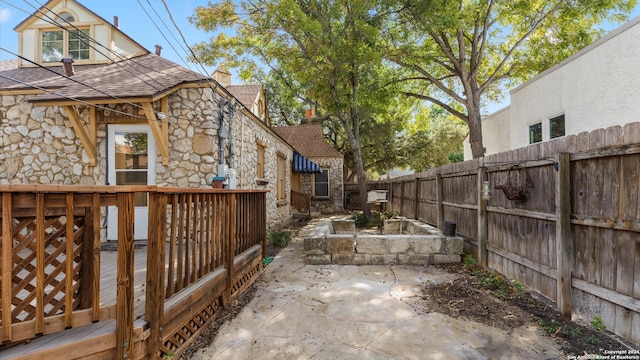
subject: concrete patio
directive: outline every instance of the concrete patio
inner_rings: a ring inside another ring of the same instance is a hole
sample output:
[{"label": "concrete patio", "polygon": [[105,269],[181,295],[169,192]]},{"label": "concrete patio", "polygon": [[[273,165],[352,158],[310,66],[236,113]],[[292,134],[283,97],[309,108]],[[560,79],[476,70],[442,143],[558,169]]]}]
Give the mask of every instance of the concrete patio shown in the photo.
[{"label": "concrete patio", "polygon": [[431,266],[389,265],[304,265],[302,236],[313,227],[313,220],[286,249],[282,250],[257,282],[258,289],[254,298],[235,319],[224,325],[211,345],[195,354],[194,359],[512,359],[554,359],[563,357],[553,340],[544,336],[536,328],[521,328],[512,333],[473,322],[456,319],[437,313],[428,313],[418,304],[425,282],[447,282],[456,277]]}]

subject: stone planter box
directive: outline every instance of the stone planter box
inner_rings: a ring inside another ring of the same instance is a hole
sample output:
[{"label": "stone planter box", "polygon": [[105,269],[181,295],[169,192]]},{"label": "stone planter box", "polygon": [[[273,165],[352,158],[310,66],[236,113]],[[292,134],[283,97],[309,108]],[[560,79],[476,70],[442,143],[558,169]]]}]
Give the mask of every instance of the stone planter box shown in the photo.
[{"label": "stone planter box", "polygon": [[461,237],[445,237],[438,229],[416,220],[398,219],[386,219],[380,233],[374,233],[370,230],[362,232],[356,232],[354,220],[340,219],[329,219],[320,223],[304,238],[305,263],[310,264],[348,264],[352,265],[399,264],[424,265],[440,263],[460,262],[464,241]]}]

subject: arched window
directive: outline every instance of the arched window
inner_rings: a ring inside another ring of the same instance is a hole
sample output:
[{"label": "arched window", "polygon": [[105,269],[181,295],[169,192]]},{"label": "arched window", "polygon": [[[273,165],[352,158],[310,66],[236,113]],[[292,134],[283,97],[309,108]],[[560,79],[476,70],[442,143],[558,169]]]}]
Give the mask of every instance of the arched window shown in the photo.
[{"label": "arched window", "polygon": [[67,12],[62,12],[58,14],[56,21],[64,25],[64,24],[68,23],[72,23],[76,21],[73,15]]}]

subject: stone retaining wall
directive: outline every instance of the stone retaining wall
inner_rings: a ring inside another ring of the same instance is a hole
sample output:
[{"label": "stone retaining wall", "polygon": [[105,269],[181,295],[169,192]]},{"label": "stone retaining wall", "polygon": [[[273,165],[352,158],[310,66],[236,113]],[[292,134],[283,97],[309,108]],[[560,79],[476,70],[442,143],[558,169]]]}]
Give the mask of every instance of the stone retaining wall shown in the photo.
[{"label": "stone retaining wall", "polygon": [[391,234],[393,226],[400,225],[400,221],[393,221],[386,223],[380,234],[368,233],[356,233],[354,224],[352,220],[327,220],[319,223],[304,239],[305,260],[307,264],[377,265],[384,264],[399,264],[426,265],[440,263],[460,262],[464,242],[461,237],[443,237],[438,229],[414,220],[404,221],[408,229],[406,234]]}]

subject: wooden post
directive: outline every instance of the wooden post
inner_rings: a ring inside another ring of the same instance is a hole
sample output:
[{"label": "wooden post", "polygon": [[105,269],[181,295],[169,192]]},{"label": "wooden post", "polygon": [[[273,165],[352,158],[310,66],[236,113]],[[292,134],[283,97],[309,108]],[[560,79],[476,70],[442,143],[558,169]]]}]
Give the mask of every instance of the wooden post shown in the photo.
[{"label": "wooden post", "polygon": [[65,303],[64,320],[65,328],[72,328],[73,308],[73,280],[74,276],[73,272],[74,268],[73,263],[75,257],[74,250],[74,244],[75,240],[74,231],[74,214],[75,210],[74,197],[74,193],[67,193],[65,198],[66,204],[66,213],[65,246],[65,262],[66,266],[65,273]]},{"label": "wooden post", "polygon": [[570,178],[570,155],[566,153],[560,153],[556,155],[557,172],[555,192],[556,206],[556,230],[557,274],[557,302],[558,310],[565,319],[570,320],[572,312],[571,292],[572,280],[572,273],[573,245],[571,237],[571,221],[570,217],[571,213]]},{"label": "wooden post", "polygon": [[165,254],[167,231],[167,194],[162,194],[155,192],[149,193],[149,214],[147,256],[146,289],[145,312],[145,317],[149,325],[150,333],[148,347],[148,354],[151,359],[156,359],[163,339],[163,333],[162,331],[165,295],[164,291],[165,265]]},{"label": "wooden post", "polygon": [[231,299],[234,274],[235,240],[235,194],[234,193],[224,196],[224,202],[223,211],[226,216],[226,220],[224,223],[226,228],[224,232],[226,238],[225,241],[226,244],[225,249],[225,259],[227,270],[227,274],[225,294],[223,297],[224,306],[226,306],[230,303]]},{"label": "wooden post", "polygon": [[93,259],[94,264],[93,267],[92,282],[93,296],[92,301],[93,315],[92,320],[95,322],[99,321],[100,303],[100,259],[101,253],[100,246],[101,246],[100,239],[101,241],[100,233],[101,229],[100,224],[101,219],[100,208],[100,193],[94,193],[92,197],[92,206],[93,210],[92,214],[93,216],[91,220],[93,224]]},{"label": "wooden post", "polygon": [[444,218],[443,195],[443,180],[441,174],[436,174],[436,200],[437,206],[436,204],[437,214],[437,227],[442,230],[444,223]]},{"label": "wooden post", "polygon": [[258,222],[259,230],[258,230],[262,245],[262,252],[263,250],[262,256],[263,258],[267,256],[266,247],[267,242],[266,241],[266,227],[267,229],[266,220],[266,193],[257,194],[259,200],[258,203],[259,204],[258,211],[258,216],[259,220]]},{"label": "wooden post", "polygon": [[482,198],[482,189],[484,177],[484,168],[481,166],[478,170],[477,179],[477,190],[478,212],[477,216],[478,224],[477,222],[478,240],[477,256],[478,264],[485,269],[488,265],[487,243],[488,237],[488,221],[486,209],[487,201]]},{"label": "wooden post", "polygon": [[393,202],[394,190],[393,192],[394,185],[393,181],[389,180],[387,183],[389,189],[388,190],[388,197],[389,211],[393,211],[394,209]]},{"label": "wooden post", "polygon": [[406,214],[403,214],[404,208],[405,189],[404,188],[405,181],[400,180],[400,207],[399,211],[400,215],[406,216]]},{"label": "wooden post", "polygon": [[2,268],[2,315],[2,332],[0,342],[11,341],[11,326],[12,288],[12,279],[13,261],[12,256],[13,248],[12,229],[13,231],[12,204],[12,193],[8,192],[2,194],[2,262],[0,265]]},{"label": "wooden post", "polygon": [[44,310],[45,304],[44,292],[45,286],[45,216],[44,193],[36,193],[36,313],[35,334],[42,334],[44,331],[44,320],[45,314]]},{"label": "wooden post", "polygon": [[[94,234],[100,231],[100,227],[95,228],[93,220],[94,208],[91,206],[84,206],[84,226],[85,230],[83,236],[81,250],[80,285],[79,289],[80,309],[86,309],[92,307],[94,293],[93,288],[94,263]],[[97,210],[99,213],[99,208]]]},{"label": "wooden post", "polygon": [[117,193],[118,219],[118,237],[117,266],[116,325],[116,359],[132,359],[133,351],[133,312],[134,308],[133,304],[134,274],[134,243],[134,193]]},{"label": "wooden post", "polygon": [[419,220],[419,206],[420,186],[420,178],[416,178],[415,181],[416,182],[415,187],[415,195],[414,214],[414,219]]}]

